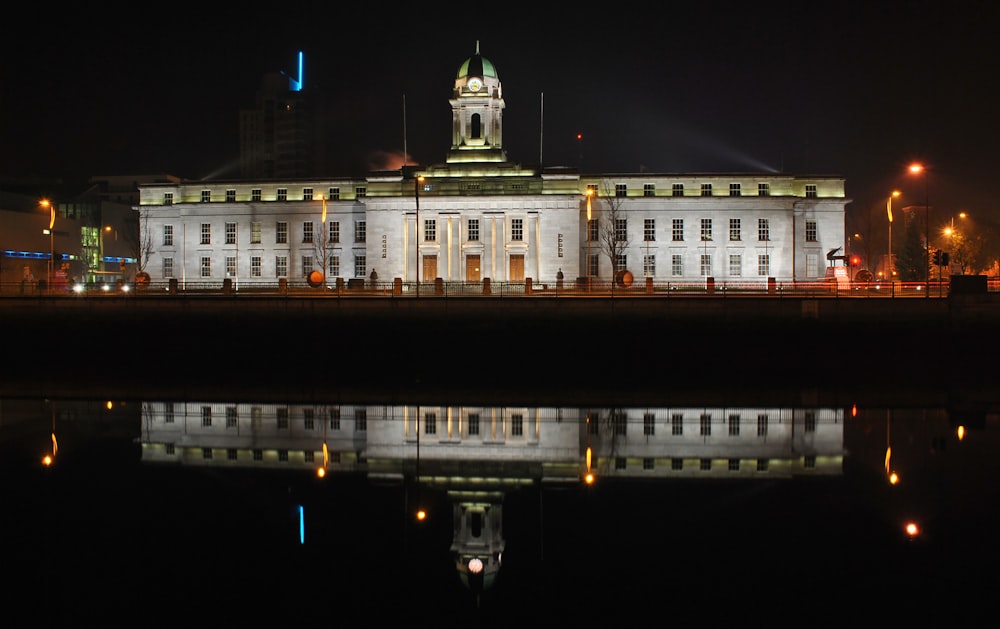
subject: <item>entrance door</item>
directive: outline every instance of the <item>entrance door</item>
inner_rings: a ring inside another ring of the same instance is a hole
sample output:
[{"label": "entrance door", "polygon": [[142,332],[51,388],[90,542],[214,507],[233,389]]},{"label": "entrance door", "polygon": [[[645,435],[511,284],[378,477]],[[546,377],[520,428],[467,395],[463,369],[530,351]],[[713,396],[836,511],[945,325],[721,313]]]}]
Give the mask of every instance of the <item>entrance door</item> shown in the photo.
[{"label": "entrance door", "polygon": [[513,253],[510,257],[510,270],[509,275],[510,281],[524,281],[524,255],[519,254],[514,256]]},{"label": "entrance door", "polygon": [[480,255],[468,255],[466,258],[466,282],[479,282],[481,278],[480,263]]},{"label": "entrance door", "polygon": [[423,258],[423,282],[433,282],[438,277],[437,260],[437,255],[425,255]]}]

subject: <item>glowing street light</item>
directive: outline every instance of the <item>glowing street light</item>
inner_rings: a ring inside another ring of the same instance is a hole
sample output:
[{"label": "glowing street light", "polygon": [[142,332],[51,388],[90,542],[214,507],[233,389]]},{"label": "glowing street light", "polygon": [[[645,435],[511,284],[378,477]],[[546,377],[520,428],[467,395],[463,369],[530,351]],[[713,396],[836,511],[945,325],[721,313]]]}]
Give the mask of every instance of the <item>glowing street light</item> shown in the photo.
[{"label": "glowing street light", "polygon": [[892,199],[901,195],[900,191],[894,189],[888,198],[887,206],[888,224],[888,273],[890,284],[894,279],[894,268],[892,254],[892,224],[893,220],[892,209]]},{"label": "glowing street light", "polygon": [[929,286],[930,280],[930,262],[929,239],[929,189],[927,169],[923,164],[917,163],[909,165],[909,172],[916,176],[923,176],[925,192],[925,237],[924,241],[925,249],[925,298],[930,298],[930,290]]},{"label": "glowing street light", "polygon": [[587,276],[587,289],[589,293],[591,289],[591,231],[592,209],[592,200],[595,190],[589,186],[586,191],[587,203],[586,227],[587,237],[587,256],[585,261]]},{"label": "glowing street light", "polygon": [[420,243],[421,239],[420,234],[421,231],[419,221],[419,209],[420,187],[426,179],[422,176],[417,176],[414,180],[415,208],[415,231],[414,235],[415,253],[415,266],[416,296],[419,297],[420,291],[420,279],[419,275],[420,269]]},{"label": "glowing street light", "polygon": [[54,255],[54,226],[56,214],[56,207],[55,203],[44,197],[39,203],[40,207],[50,210],[50,220],[47,232],[50,237],[50,254],[47,271],[47,287],[52,290]]}]

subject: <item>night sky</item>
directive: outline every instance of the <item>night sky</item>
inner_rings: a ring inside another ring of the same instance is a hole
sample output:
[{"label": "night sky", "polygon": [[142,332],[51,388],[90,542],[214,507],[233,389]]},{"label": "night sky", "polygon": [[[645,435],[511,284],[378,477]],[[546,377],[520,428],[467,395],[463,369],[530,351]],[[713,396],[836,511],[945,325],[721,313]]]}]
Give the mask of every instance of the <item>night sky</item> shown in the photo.
[{"label": "night sky", "polygon": [[[297,51],[305,52],[305,84],[321,89],[329,98],[328,141],[338,148],[329,176],[364,174],[368,169],[396,166],[404,145],[419,164],[442,163],[450,142],[450,94],[459,65],[479,47],[498,69],[506,101],[504,139],[509,159],[525,164],[572,165],[589,172],[776,172],[834,174],[846,177],[850,214],[882,208],[894,187],[905,194],[896,207],[928,201],[942,215],[965,210],[976,216],[999,214],[992,188],[1000,130],[994,93],[1000,61],[1000,2],[869,1],[634,3],[571,9],[562,17],[529,5],[418,4],[404,14],[386,5],[298,4],[293,16],[205,13],[183,2],[145,16],[78,8],[62,13],[28,8],[18,24],[22,34],[0,42],[0,181],[32,176],[72,178],[96,175],[168,173],[191,179],[237,177],[239,110],[251,107],[263,73],[295,69]],[[904,172],[912,160],[923,160],[933,169],[927,187]]]}]

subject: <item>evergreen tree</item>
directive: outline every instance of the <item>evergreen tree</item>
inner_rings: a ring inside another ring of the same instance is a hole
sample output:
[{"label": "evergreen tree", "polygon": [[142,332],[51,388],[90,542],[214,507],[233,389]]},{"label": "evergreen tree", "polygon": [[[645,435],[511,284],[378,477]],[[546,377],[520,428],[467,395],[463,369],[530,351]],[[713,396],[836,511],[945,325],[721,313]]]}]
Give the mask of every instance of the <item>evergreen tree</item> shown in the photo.
[{"label": "evergreen tree", "polygon": [[920,228],[916,220],[911,220],[905,230],[902,248],[896,256],[895,267],[899,280],[905,282],[923,281],[927,279],[927,252],[923,244]]}]

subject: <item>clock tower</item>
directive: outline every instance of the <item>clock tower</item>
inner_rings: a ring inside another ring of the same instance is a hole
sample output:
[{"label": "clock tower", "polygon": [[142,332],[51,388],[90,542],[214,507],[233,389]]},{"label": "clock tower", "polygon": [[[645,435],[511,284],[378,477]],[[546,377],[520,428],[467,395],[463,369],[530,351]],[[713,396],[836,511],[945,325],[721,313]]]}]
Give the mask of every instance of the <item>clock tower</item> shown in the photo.
[{"label": "clock tower", "polygon": [[458,71],[455,81],[453,95],[450,101],[453,116],[451,148],[447,157],[447,163],[480,162],[507,162],[502,143],[502,115],[505,105],[502,95],[502,87],[493,63],[481,56],[477,40],[475,54],[464,61]]}]

